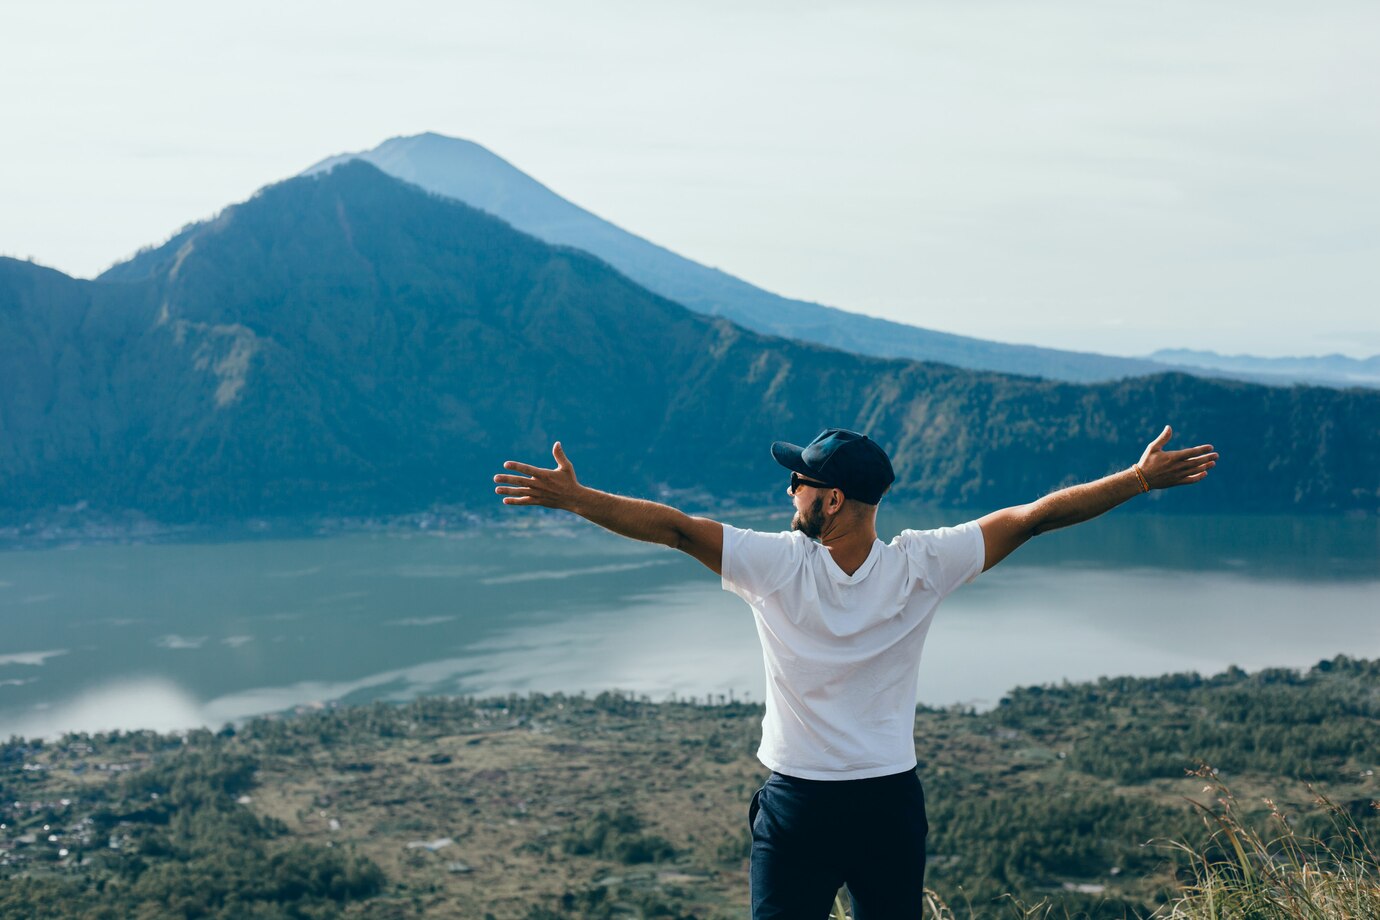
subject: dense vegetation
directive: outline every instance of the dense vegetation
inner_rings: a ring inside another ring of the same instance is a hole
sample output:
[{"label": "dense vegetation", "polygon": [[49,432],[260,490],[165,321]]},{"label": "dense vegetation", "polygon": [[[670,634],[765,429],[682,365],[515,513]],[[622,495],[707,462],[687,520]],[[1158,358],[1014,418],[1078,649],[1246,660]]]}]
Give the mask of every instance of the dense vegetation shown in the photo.
[{"label": "dense vegetation", "polygon": [[[61,916],[67,918],[194,917],[325,918],[338,916],[348,904],[378,894],[386,880],[376,864],[347,850],[304,844],[276,845],[288,832],[282,821],[261,817],[238,802],[252,787],[257,760],[201,735],[191,735],[186,741],[138,736],[129,743],[110,746],[125,753],[159,754],[145,768],[122,774],[120,779],[55,800],[20,798],[31,784],[4,782],[9,827],[3,834],[16,841],[34,840],[0,860],[28,870],[10,877],[0,891],[0,917]],[[6,767],[19,766],[42,747],[11,743],[2,755]],[[92,745],[69,740],[65,750],[81,750]]]},{"label": "dense vegetation", "polygon": [[[0,752],[0,918],[62,914],[73,918],[412,916],[728,918],[741,916],[746,899],[746,802],[765,774],[755,759],[759,707],[722,701],[652,703],[609,692],[596,697],[554,695],[485,700],[434,698],[255,719],[238,730],[84,735],[43,743],[12,739]],[[993,711],[920,710],[916,736],[931,821],[929,884],[959,917],[1009,916],[1010,897],[1087,917],[1143,916],[1201,892],[1207,866],[1221,885],[1233,854],[1216,818],[1228,804],[1221,781],[1233,787],[1229,819],[1267,848],[1283,815],[1300,834],[1345,839],[1335,852],[1356,852],[1356,832],[1380,839],[1375,772],[1380,762],[1380,663],[1337,658],[1303,673],[1238,671],[1021,689]],[[1330,864],[1315,853],[1314,874]],[[1215,767],[1193,774],[1205,758]]]},{"label": "dense vegetation", "polygon": [[774,436],[805,440],[830,423],[866,429],[891,450],[899,476],[894,496],[968,508],[1025,502],[1057,486],[1126,468],[1166,422],[1179,432],[1171,446],[1210,442],[1224,455],[1216,474],[1199,488],[1142,498],[1137,507],[1198,511],[1376,511],[1380,504],[1380,391],[1271,388],[1170,374],[1083,386],[859,356],[753,333],[652,295],[592,256],[543,244],[476,210],[421,192],[356,161],[325,175],[282,182],[141,258],[142,280],[82,282],[24,262],[0,259],[0,525],[64,510],[96,517],[139,512],[167,523],[327,514],[402,514],[438,505],[491,508],[489,476],[512,455],[540,458],[560,436],[590,484],[700,504],[775,495],[781,487],[765,448]]}]

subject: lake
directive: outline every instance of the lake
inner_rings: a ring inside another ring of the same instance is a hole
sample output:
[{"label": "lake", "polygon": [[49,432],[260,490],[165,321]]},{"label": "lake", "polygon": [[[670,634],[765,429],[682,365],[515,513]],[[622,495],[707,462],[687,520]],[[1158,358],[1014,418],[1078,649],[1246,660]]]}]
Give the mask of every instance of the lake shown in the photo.
[{"label": "lake", "polygon": [[[0,738],[108,729],[214,727],[255,714],[337,701],[400,700],[423,694],[491,694],[618,689],[658,698],[710,695],[762,700],[762,660],[749,609],[698,564],[668,549],[625,541],[564,516],[514,511],[513,525],[478,528],[459,533],[389,532],[297,539],[84,546],[0,552]],[[920,703],[990,707],[1012,686],[1113,675],[1310,665],[1337,654],[1380,658],[1380,522],[1373,518],[1155,516],[1123,512],[1038,538],[940,606],[921,667]],[[955,524],[971,514],[884,506],[879,525],[885,540],[901,528]],[[725,514],[731,524],[768,529],[788,527],[789,509],[777,515]]]}]

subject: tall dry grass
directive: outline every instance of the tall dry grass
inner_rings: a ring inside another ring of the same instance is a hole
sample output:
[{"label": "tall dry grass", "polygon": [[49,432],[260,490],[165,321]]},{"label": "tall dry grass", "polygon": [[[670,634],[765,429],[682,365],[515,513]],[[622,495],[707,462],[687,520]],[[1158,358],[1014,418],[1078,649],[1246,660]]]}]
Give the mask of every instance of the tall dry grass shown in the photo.
[{"label": "tall dry grass", "polygon": [[[1193,801],[1210,833],[1207,840],[1196,845],[1180,841],[1166,845],[1186,856],[1189,874],[1171,894],[1169,902],[1143,920],[1380,920],[1380,858],[1349,812],[1313,789],[1316,804],[1328,818],[1329,826],[1321,836],[1302,835],[1272,799],[1264,800],[1270,812],[1263,828],[1248,823],[1236,798],[1210,767],[1203,767],[1194,773],[1205,781],[1203,792],[1212,796],[1209,802]],[[1010,898],[985,912],[968,907],[968,917],[997,916],[1023,920],[1079,920],[1050,899],[1032,905]],[[956,920],[957,914],[934,892],[926,888],[924,920]],[[829,920],[852,920],[846,895],[840,891]]]},{"label": "tall dry grass", "polygon": [[1174,845],[1188,857],[1193,879],[1182,884],[1170,904],[1154,915],[1161,920],[1380,920],[1380,859],[1349,813],[1325,796],[1315,792],[1315,802],[1328,817],[1330,828],[1321,836],[1303,836],[1272,800],[1265,800],[1270,812],[1265,831],[1246,824],[1236,798],[1208,767],[1195,773],[1206,781],[1203,792],[1213,794],[1212,803],[1195,802],[1211,832],[1208,846],[1193,847],[1180,843]]}]

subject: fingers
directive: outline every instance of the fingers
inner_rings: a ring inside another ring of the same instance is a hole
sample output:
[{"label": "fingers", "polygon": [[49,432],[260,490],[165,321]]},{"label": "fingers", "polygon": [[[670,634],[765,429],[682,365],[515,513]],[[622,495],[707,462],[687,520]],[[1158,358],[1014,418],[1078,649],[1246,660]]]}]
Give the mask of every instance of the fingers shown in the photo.
[{"label": "fingers", "polygon": [[1173,466],[1187,466],[1200,465],[1206,463],[1213,463],[1221,457],[1215,452],[1193,454],[1193,452],[1182,453],[1176,452],[1164,455]]},{"label": "fingers", "polygon": [[[504,474],[497,474],[493,476],[493,481],[498,484],[495,489],[495,493],[500,495],[521,497],[525,499],[532,497],[533,489],[538,483],[534,477]],[[535,472],[539,472],[536,468],[512,461],[504,463],[505,468],[516,469],[525,469]],[[511,504],[524,504],[529,502],[505,498],[503,502]]]},{"label": "fingers", "polygon": [[[551,470],[538,467],[533,465],[510,460],[503,463],[505,469],[527,474],[534,477],[540,473],[551,473]],[[556,471],[568,471],[573,468],[560,442],[554,442],[552,449],[553,457],[556,463]]]},{"label": "fingers", "polygon": [[512,460],[506,461],[501,466],[510,473],[494,475],[495,493],[501,496],[504,504],[515,505],[534,505],[546,507],[563,507],[562,498],[576,485],[573,468],[560,443],[556,441],[552,449],[557,466],[554,470]]},{"label": "fingers", "polygon": [[1193,472],[1210,468],[1215,465],[1220,456],[1216,452],[1189,456],[1165,455],[1168,461],[1167,468],[1180,473]]},{"label": "fingers", "polygon": [[1146,447],[1139,464],[1145,477],[1152,489],[1169,488],[1201,481],[1216,464],[1221,457],[1211,444],[1203,444],[1176,450],[1163,450],[1173,434],[1173,427],[1166,425],[1157,437]]},{"label": "fingers", "polygon": [[1216,464],[1216,455],[1212,454],[1212,459],[1206,459],[1199,462],[1193,462],[1176,464],[1171,473],[1172,477],[1167,483],[1169,487],[1195,483],[1204,479]]},{"label": "fingers", "polygon": [[504,496],[502,500],[504,504],[523,505],[540,505],[545,506],[549,505],[549,497],[543,493],[539,493],[528,487],[508,486],[499,486],[494,489],[496,494]]}]

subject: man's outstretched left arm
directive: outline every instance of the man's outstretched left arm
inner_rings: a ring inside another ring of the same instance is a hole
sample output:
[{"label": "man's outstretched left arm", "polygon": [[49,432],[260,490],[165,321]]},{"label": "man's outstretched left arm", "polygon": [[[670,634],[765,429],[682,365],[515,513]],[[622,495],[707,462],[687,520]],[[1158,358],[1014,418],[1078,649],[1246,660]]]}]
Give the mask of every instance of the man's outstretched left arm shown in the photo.
[{"label": "man's outstretched left arm", "polygon": [[1139,462],[1130,468],[1095,481],[1059,490],[1029,504],[1006,508],[979,519],[985,545],[984,571],[991,568],[1032,537],[1045,532],[1089,520],[1150,489],[1164,489],[1202,481],[1219,457],[1209,444],[1171,452],[1163,449],[1173,433],[1167,425],[1160,435],[1147,446]]},{"label": "man's outstretched left arm", "polygon": [[561,445],[558,441],[552,448],[556,469],[546,469],[514,461],[506,461],[503,467],[513,473],[495,475],[496,493],[504,496],[503,503],[511,505],[535,505],[569,511],[613,532],[632,539],[662,544],[687,553],[719,575],[722,571],[723,526],[707,518],[693,517],[668,505],[602,492],[581,485]]}]

